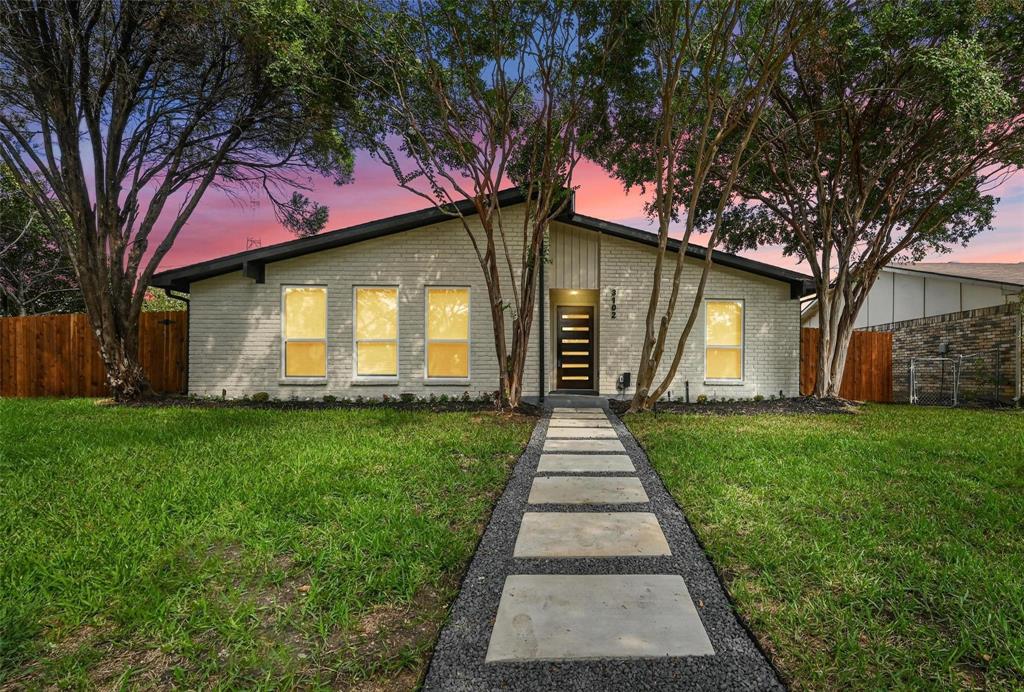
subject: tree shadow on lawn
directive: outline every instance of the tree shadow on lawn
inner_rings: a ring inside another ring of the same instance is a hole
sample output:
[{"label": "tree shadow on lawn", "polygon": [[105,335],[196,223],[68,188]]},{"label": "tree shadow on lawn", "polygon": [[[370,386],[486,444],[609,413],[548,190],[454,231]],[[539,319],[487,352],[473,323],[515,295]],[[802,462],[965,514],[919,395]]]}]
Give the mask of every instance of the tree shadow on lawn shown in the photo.
[{"label": "tree shadow on lawn", "polygon": [[[60,423],[32,422],[10,468],[23,478],[13,497],[26,521],[32,521],[33,502],[50,491],[49,511],[57,511],[31,539],[51,554],[29,556],[42,570],[72,568],[71,584],[44,586],[45,596],[30,596],[38,580],[29,573],[11,595],[21,604],[2,618],[6,652],[0,676],[18,675],[10,684],[52,683],[93,686],[147,685],[257,684],[269,675],[298,684],[357,685],[366,680],[375,690],[414,685],[457,582],[445,580],[465,566],[483,518],[524,440],[471,414],[454,416],[449,424],[439,424],[437,415],[389,411],[329,412],[146,410],[142,428],[130,409],[104,410],[90,403],[58,412]],[[77,536],[59,536],[54,521],[72,526],[86,540],[73,549]],[[37,659],[29,668],[17,669],[29,656]],[[71,598],[71,608],[53,605]]]}]

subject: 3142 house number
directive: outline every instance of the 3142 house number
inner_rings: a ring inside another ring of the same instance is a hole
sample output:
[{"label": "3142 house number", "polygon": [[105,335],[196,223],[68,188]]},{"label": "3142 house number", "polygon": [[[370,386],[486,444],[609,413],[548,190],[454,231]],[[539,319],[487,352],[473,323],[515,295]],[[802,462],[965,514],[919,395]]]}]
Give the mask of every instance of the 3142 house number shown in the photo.
[{"label": "3142 house number", "polygon": [[611,302],[610,311],[610,315],[611,319],[617,319],[617,289],[612,288],[610,292]]}]

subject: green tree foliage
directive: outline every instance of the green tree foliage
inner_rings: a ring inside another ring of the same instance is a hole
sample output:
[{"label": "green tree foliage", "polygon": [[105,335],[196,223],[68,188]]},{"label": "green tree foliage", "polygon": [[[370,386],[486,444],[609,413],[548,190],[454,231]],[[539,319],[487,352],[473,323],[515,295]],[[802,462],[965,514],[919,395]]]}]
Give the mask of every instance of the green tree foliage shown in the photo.
[{"label": "green tree foliage", "polygon": [[[142,310],[144,312],[182,311],[187,310],[187,303],[183,300],[178,299],[172,295],[168,295],[164,290],[152,287],[149,287],[145,295]],[[187,295],[182,296],[187,299]]]},{"label": "green tree foliage", "polygon": [[[292,46],[325,41],[304,2],[233,2],[229,0],[153,0],[146,2],[87,0],[79,2],[0,0],[0,158],[11,170],[42,220],[74,267],[114,394],[118,399],[136,397],[148,389],[138,358],[138,318],[150,279],[208,189],[219,186],[234,193],[267,194],[282,212],[281,219],[303,234],[327,218],[319,206],[295,201],[286,191],[303,184],[310,169],[345,177],[351,170],[351,152],[338,119],[357,98],[354,88],[335,87],[321,99],[305,98],[316,83],[300,60],[290,60]],[[332,37],[352,57],[362,53],[347,40],[355,31]]]},{"label": "green tree foliage", "polygon": [[[747,147],[784,62],[799,34],[807,29],[813,5],[778,1],[750,2],[746,0],[639,0],[616,5],[616,19],[624,25],[624,40],[611,62],[612,69],[593,111],[591,127],[596,134],[589,153],[627,186],[654,191],[648,213],[658,221],[658,247],[631,410],[649,409],[665,393],[674,379],[702,302],[723,219],[737,179],[748,160]],[[693,293],[680,301],[685,255],[692,235],[698,227],[709,232],[708,249]],[[684,223],[681,251],[672,259],[666,253],[671,223],[682,216]],[[674,345],[667,338],[678,309],[687,309],[685,322]],[[659,370],[667,353],[670,357],[664,370]],[[667,291],[662,282],[667,275],[671,277]],[[720,178],[712,174],[718,167],[724,171]]]},{"label": "green tree foliage", "polygon": [[[481,2],[438,1],[399,6],[395,12],[381,14],[382,25],[373,43],[382,97],[373,110],[387,137],[371,131],[366,147],[391,168],[400,186],[462,221],[484,275],[491,312],[502,406],[519,405],[536,300],[537,280],[549,221],[567,208],[573,178],[588,134],[581,121],[596,90],[616,31],[603,4],[572,0],[485,0]],[[518,186],[526,197],[524,218],[504,218],[497,195],[503,188]],[[470,221],[455,204],[468,201],[479,224]]]},{"label": "green tree foliage", "polygon": [[873,1],[832,3],[821,25],[798,44],[755,134],[756,161],[740,179],[741,197],[728,213],[729,244],[735,249],[773,242],[805,263],[814,279],[821,337],[816,396],[837,395],[855,319],[880,271],[887,263],[948,251],[990,228],[996,200],[989,191],[1021,164],[1024,151],[1024,4],[1016,0]]},{"label": "green tree foliage", "polygon": [[73,268],[40,218],[37,212],[7,167],[0,163],[0,315],[15,316],[61,312],[75,312],[82,310],[82,299]]}]

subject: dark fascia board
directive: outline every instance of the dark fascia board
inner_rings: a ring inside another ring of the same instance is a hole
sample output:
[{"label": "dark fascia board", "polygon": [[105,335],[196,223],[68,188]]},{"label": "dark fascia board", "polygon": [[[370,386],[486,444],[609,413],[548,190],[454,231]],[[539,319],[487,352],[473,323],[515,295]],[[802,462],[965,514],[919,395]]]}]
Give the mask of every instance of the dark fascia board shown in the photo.
[{"label": "dark fascia board", "polygon": [[[151,285],[187,293],[192,282],[243,270],[252,278],[262,277],[262,267],[266,264],[359,242],[445,221],[458,216],[434,207],[420,210],[325,233],[243,252],[157,273],[152,278]],[[498,195],[499,205],[506,206],[522,203],[526,199],[519,189],[513,188],[500,191]],[[454,205],[458,213],[467,216],[477,213],[470,200],[462,200]]]},{"label": "dark fascia board", "polygon": [[[716,265],[744,271],[789,284],[791,299],[799,298],[814,291],[812,278],[803,274],[732,254],[714,250],[712,254],[712,263]],[[658,238],[656,234],[643,230],[578,214],[566,214],[556,219],[562,223],[611,236],[642,243],[652,247],[658,247]],[[686,256],[699,260],[704,260],[708,251],[705,247],[688,242]],[[668,250],[678,252],[682,242],[671,237],[668,242]]]},{"label": "dark fascia board", "polygon": [[[247,251],[158,273],[150,283],[159,288],[188,292],[192,282],[238,271],[262,284],[266,264],[351,244],[441,222],[456,217],[435,207],[420,210],[296,240]],[[791,286],[791,297],[799,297],[813,291],[810,277],[774,266],[715,250],[711,258],[715,264],[756,274],[787,283]],[[646,231],[574,213],[573,199],[557,221],[581,228],[657,247],[657,236]],[[498,199],[500,206],[509,206],[525,202],[525,197],[518,188],[499,191]],[[454,205],[462,216],[476,214],[472,201],[462,200]],[[706,248],[690,243],[686,255],[703,260],[706,254]],[[669,239],[669,250],[678,251],[680,244],[678,240]]]}]

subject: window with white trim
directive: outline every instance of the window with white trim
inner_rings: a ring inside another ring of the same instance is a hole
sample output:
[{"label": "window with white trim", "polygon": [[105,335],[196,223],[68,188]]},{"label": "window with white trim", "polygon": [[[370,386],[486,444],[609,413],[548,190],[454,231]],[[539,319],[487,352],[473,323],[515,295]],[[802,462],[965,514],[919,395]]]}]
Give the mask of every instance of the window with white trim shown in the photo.
[{"label": "window with white trim", "polygon": [[743,302],[736,300],[707,300],[705,306],[705,379],[709,381],[726,382],[742,382],[744,355]]},{"label": "window with white trim", "polygon": [[354,292],[354,348],[355,376],[365,378],[393,378],[398,376],[398,287],[355,287]]},{"label": "window with white trim", "polygon": [[282,341],[282,367],[285,378],[325,378],[327,369],[327,288],[315,286],[283,286],[282,291]]},{"label": "window with white trim", "polygon": [[426,287],[426,375],[428,379],[465,379],[469,377],[470,339],[470,289],[466,287]]}]

